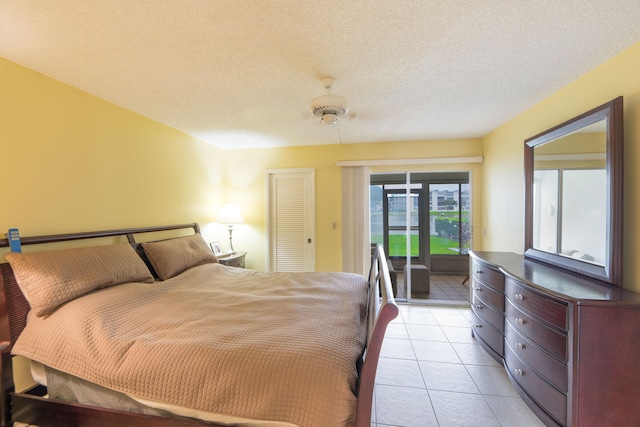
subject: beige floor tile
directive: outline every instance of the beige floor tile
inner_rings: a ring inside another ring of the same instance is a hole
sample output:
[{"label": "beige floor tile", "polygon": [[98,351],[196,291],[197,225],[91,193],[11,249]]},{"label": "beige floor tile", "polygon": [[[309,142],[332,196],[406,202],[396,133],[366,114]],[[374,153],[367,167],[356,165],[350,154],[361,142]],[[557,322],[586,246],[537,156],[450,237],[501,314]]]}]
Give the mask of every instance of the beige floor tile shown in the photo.
[{"label": "beige floor tile", "polygon": [[402,387],[421,388],[426,388],[417,361],[413,360],[386,358],[380,357],[378,365],[378,370],[375,383],[383,385],[390,385]]},{"label": "beige floor tile", "polygon": [[401,387],[385,386],[376,386],[376,418],[378,425],[391,426],[414,427],[437,427],[438,424],[426,389],[414,389]]},{"label": "beige floor tile", "polygon": [[440,326],[449,326],[466,327],[470,327],[469,319],[465,317],[460,313],[453,311],[455,312],[444,314],[440,312],[433,314],[436,320]]},{"label": "beige floor tile", "polygon": [[451,344],[460,360],[465,364],[470,365],[497,366],[495,367],[502,366],[497,362],[477,343],[457,343],[455,342]]},{"label": "beige floor tile", "polygon": [[461,363],[461,361],[458,357],[456,352],[452,346],[452,344],[448,342],[427,341],[419,340],[412,340],[412,342],[417,359],[421,361],[447,362],[456,363]]},{"label": "beige floor tile", "polygon": [[401,311],[401,315],[404,322],[406,324],[432,325],[437,326],[438,324],[434,316],[430,313],[426,307],[422,307],[424,308],[421,310]]},{"label": "beige floor tile", "polygon": [[471,312],[470,308],[466,307],[464,308],[458,308],[458,310],[457,311],[466,318],[466,319],[471,320]]},{"label": "beige floor tile", "polygon": [[444,342],[449,341],[440,327],[441,326],[433,325],[425,325],[407,324],[406,328],[410,339],[414,340],[418,340],[439,341]]},{"label": "beige floor tile", "polygon": [[409,339],[387,338],[385,337],[381,350],[380,357],[389,358],[403,359],[416,360],[416,358],[411,341]]},{"label": "beige floor tile", "polygon": [[493,411],[500,423],[504,426],[533,427],[544,427],[544,425],[520,398],[503,397],[495,396],[485,396],[485,399]]},{"label": "beige floor tile", "polygon": [[452,305],[446,306],[448,305],[433,305],[428,307],[429,312],[435,315],[450,315],[459,314],[460,308],[465,308],[470,306],[466,303],[462,306],[459,302],[458,304]]},{"label": "beige floor tile", "polygon": [[456,327],[442,326],[441,328],[443,332],[447,338],[449,342],[454,343],[462,343],[473,344],[477,341],[472,337],[470,326],[464,327]]},{"label": "beige floor tile", "polygon": [[424,381],[428,390],[435,390],[456,392],[465,393],[479,394],[480,392],[478,388],[466,369],[463,364],[435,362],[429,362],[421,361],[419,364]]},{"label": "beige floor tile", "polygon": [[391,322],[387,327],[385,335],[385,340],[388,338],[394,338],[409,339],[409,337],[404,323],[402,322],[397,323]]},{"label": "beige floor tile", "polygon": [[508,378],[506,371],[503,367],[497,367],[470,365],[466,365],[466,368],[480,390],[483,394],[488,395],[508,397],[519,397],[513,386]]},{"label": "beige floor tile", "polygon": [[429,395],[433,404],[434,410],[440,427],[456,426],[457,427],[465,426],[472,427],[502,427],[489,406],[481,395],[473,394],[455,393],[443,391],[429,391]]}]

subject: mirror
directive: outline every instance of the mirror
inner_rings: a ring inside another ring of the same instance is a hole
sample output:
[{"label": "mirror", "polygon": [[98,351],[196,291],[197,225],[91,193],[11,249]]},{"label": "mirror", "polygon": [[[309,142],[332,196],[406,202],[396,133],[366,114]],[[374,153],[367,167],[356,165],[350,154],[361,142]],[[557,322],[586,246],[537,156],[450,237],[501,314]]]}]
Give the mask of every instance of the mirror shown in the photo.
[{"label": "mirror", "polygon": [[622,96],[529,139],[525,140],[525,257],[537,260],[618,286],[622,286],[622,226],[623,122]]}]

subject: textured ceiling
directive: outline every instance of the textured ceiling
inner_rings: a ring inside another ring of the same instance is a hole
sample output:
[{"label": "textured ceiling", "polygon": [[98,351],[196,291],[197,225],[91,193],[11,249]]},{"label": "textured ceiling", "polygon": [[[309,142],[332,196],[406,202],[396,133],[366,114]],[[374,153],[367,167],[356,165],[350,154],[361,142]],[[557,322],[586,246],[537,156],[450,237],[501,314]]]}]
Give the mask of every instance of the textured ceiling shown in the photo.
[{"label": "textured ceiling", "polygon": [[[415,1],[197,0],[1,0],[0,5],[0,56],[220,147],[227,148],[466,138],[481,137],[583,74],[640,40],[640,3],[636,0],[567,0],[529,1],[501,0]],[[325,93],[319,79],[327,74],[337,78],[333,92],[348,99],[351,115],[336,126],[323,125],[310,113],[309,100]]]}]

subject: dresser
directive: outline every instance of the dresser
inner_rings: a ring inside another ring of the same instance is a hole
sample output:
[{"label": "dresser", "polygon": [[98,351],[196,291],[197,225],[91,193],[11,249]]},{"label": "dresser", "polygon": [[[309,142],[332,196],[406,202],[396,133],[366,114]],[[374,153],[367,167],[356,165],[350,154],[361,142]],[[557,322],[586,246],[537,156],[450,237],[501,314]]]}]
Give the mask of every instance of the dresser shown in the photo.
[{"label": "dresser", "polygon": [[569,272],[527,259],[515,253],[472,251],[470,255],[472,322],[472,333],[482,347],[507,370],[508,376],[523,399],[545,424],[551,426],[640,426],[640,301],[640,294],[587,279]]}]

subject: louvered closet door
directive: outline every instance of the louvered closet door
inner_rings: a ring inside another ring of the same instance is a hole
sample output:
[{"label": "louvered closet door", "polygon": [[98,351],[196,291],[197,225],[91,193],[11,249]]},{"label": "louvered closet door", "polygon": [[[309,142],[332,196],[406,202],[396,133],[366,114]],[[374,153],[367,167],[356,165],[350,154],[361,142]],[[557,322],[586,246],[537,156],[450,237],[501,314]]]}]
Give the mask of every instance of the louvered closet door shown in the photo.
[{"label": "louvered closet door", "polygon": [[283,170],[269,172],[269,188],[268,192],[269,208],[269,216],[268,220],[269,230],[269,271],[288,272],[315,271],[315,266],[314,252],[315,244],[314,232],[315,228],[314,219],[315,215],[313,206],[314,196],[313,192],[314,178],[313,170],[301,170],[297,169],[290,171]]}]

